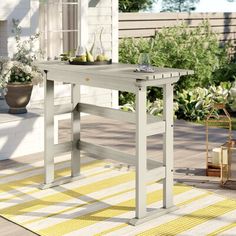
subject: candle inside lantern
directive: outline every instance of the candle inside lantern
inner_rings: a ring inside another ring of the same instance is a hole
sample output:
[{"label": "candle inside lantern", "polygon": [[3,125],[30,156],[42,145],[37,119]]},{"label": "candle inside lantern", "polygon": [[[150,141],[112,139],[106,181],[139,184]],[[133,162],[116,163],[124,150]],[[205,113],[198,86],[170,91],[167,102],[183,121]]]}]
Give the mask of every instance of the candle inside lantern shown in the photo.
[{"label": "candle inside lantern", "polygon": [[[223,149],[222,152],[221,154],[221,152],[221,148],[213,148],[212,153],[212,164],[215,165],[220,165],[222,159],[222,164],[228,164],[228,153],[227,149]],[[223,157],[221,157],[221,155],[222,153],[223,155]]]}]

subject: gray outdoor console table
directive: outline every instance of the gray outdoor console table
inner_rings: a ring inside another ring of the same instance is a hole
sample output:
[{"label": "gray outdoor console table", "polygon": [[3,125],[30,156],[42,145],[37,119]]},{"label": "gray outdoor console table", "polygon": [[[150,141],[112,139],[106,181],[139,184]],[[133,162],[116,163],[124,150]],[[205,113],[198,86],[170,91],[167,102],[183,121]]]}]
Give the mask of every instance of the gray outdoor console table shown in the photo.
[{"label": "gray outdoor console table", "polygon": [[[85,66],[71,65],[61,62],[45,62],[37,64],[44,70],[46,75],[45,86],[45,145],[44,150],[45,180],[43,188],[48,188],[75,180],[80,178],[80,150],[98,155],[101,158],[113,159],[117,161],[135,165],[136,169],[136,217],[129,222],[135,225],[143,222],[176,209],[173,203],[173,84],[179,80],[180,76],[190,74],[194,71],[177,69],[157,68],[154,73],[146,73],[134,72],[135,65],[116,64],[100,66]],[[80,114],[81,112],[132,123],[136,124],[136,154],[134,155],[120,152],[120,151],[86,142],[80,139]],[[83,85],[132,92],[136,94],[136,112],[134,113],[86,104],[80,103],[80,86]],[[146,94],[147,86],[163,87],[164,113],[162,119],[146,115]],[[72,112],[71,124],[72,130],[72,141],[60,144],[54,144],[54,115],[62,114]],[[163,208],[151,212],[147,212],[146,193],[146,183],[151,181],[163,179]],[[163,163],[159,163],[151,160],[147,160],[146,146],[147,137],[152,135],[164,133],[163,148]],[[71,151],[71,175],[63,179],[54,180],[54,156],[60,153]],[[54,81],[62,82],[71,84],[71,104],[54,106]]]}]

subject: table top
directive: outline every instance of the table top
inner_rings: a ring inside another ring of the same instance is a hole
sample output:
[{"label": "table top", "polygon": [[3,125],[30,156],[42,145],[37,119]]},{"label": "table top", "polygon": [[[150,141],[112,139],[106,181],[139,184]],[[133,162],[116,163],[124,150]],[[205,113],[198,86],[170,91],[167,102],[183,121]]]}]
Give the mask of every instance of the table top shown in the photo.
[{"label": "table top", "polygon": [[155,70],[155,72],[147,73],[149,72],[137,72],[133,71],[137,68],[137,65],[135,65],[115,63],[108,65],[72,65],[65,62],[55,61],[51,61],[53,62],[42,62],[37,65],[41,67],[41,68],[48,69],[48,70],[53,69],[69,71],[76,71],[80,73],[85,73],[89,71],[89,73],[94,74],[100,74],[108,76],[116,76],[119,72],[118,76],[120,77],[124,77],[130,79],[150,80],[155,79],[175,77],[185,75],[193,74],[194,72],[191,70],[180,69],[168,68],[161,68],[153,67]]},{"label": "table top", "polygon": [[145,82],[149,82],[148,86],[156,86],[165,84],[169,83],[173,83],[177,82],[180,76],[194,74],[192,70],[177,69],[171,68],[161,68],[153,67],[155,71],[151,73],[143,72],[137,72],[133,71],[137,68],[137,65],[123,64],[115,63],[108,65],[71,65],[67,62],[53,61],[47,61],[43,62],[35,63],[40,69],[48,71],[48,80],[58,81],[59,82],[76,83],[84,85],[89,85],[97,87],[109,88],[114,86],[114,89],[128,88],[124,91],[130,91],[131,87],[136,85],[136,82],[142,83]]}]

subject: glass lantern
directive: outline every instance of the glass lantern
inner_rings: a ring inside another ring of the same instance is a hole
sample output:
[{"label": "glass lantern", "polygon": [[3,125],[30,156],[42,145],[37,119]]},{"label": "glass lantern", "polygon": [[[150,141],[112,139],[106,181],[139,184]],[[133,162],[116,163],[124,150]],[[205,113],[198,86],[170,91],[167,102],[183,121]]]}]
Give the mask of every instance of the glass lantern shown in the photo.
[{"label": "glass lantern", "polygon": [[[222,145],[218,144],[220,145],[213,147],[214,143],[210,142],[210,128],[211,126],[216,127],[226,128],[226,132],[225,143],[230,143],[232,139],[232,134],[231,119],[229,114],[226,109],[224,104],[220,104],[218,103],[213,105],[213,107],[211,111],[206,120],[206,174],[207,176],[211,176],[220,177],[222,173],[222,171],[221,167],[222,167],[221,163],[227,163],[229,154],[226,148],[222,150]],[[215,110],[219,111],[220,115],[216,114]]]},{"label": "glass lantern", "polygon": [[[221,169],[221,184],[224,186],[232,186],[234,185],[236,189],[236,140],[234,139],[231,140],[225,143],[221,146]],[[224,152],[227,153],[227,160],[225,159],[223,159],[223,154]]]}]

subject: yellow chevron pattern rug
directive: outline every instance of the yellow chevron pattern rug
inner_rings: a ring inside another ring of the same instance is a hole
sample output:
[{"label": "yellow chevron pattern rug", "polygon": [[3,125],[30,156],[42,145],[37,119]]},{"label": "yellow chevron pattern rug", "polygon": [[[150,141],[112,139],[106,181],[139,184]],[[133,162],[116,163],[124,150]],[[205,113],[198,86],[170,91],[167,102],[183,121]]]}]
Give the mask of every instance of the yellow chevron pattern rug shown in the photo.
[{"label": "yellow chevron pattern rug", "polygon": [[[186,186],[175,184],[174,189],[175,196],[174,200],[179,209],[138,226],[132,226],[126,223],[134,216],[134,172],[125,168],[118,168],[114,165],[98,161],[91,161],[83,164],[82,170],[85,176],[83,179],[46,190],[39,190],[39,185],[43,180],[43,176],[42,161],[30,166],[23,166],[12,169],[0,170],[0,215],[40,235],[51,236],[96,236],[100,235],[113,236],[129,236],[133,235],[148,236],[153,236],[162,235],[167,236],[180,235],[184,236],[221,235],[236,236],[236,201],[228,199],[212,193]],[[148,184],[147,188],[148,194],[148,207],[153,208],[162,206],[162,184],[153,182]],[[59,157],[60,163],[56,163],[57,177],[69,175],[69,164],[68,157]]]}]

